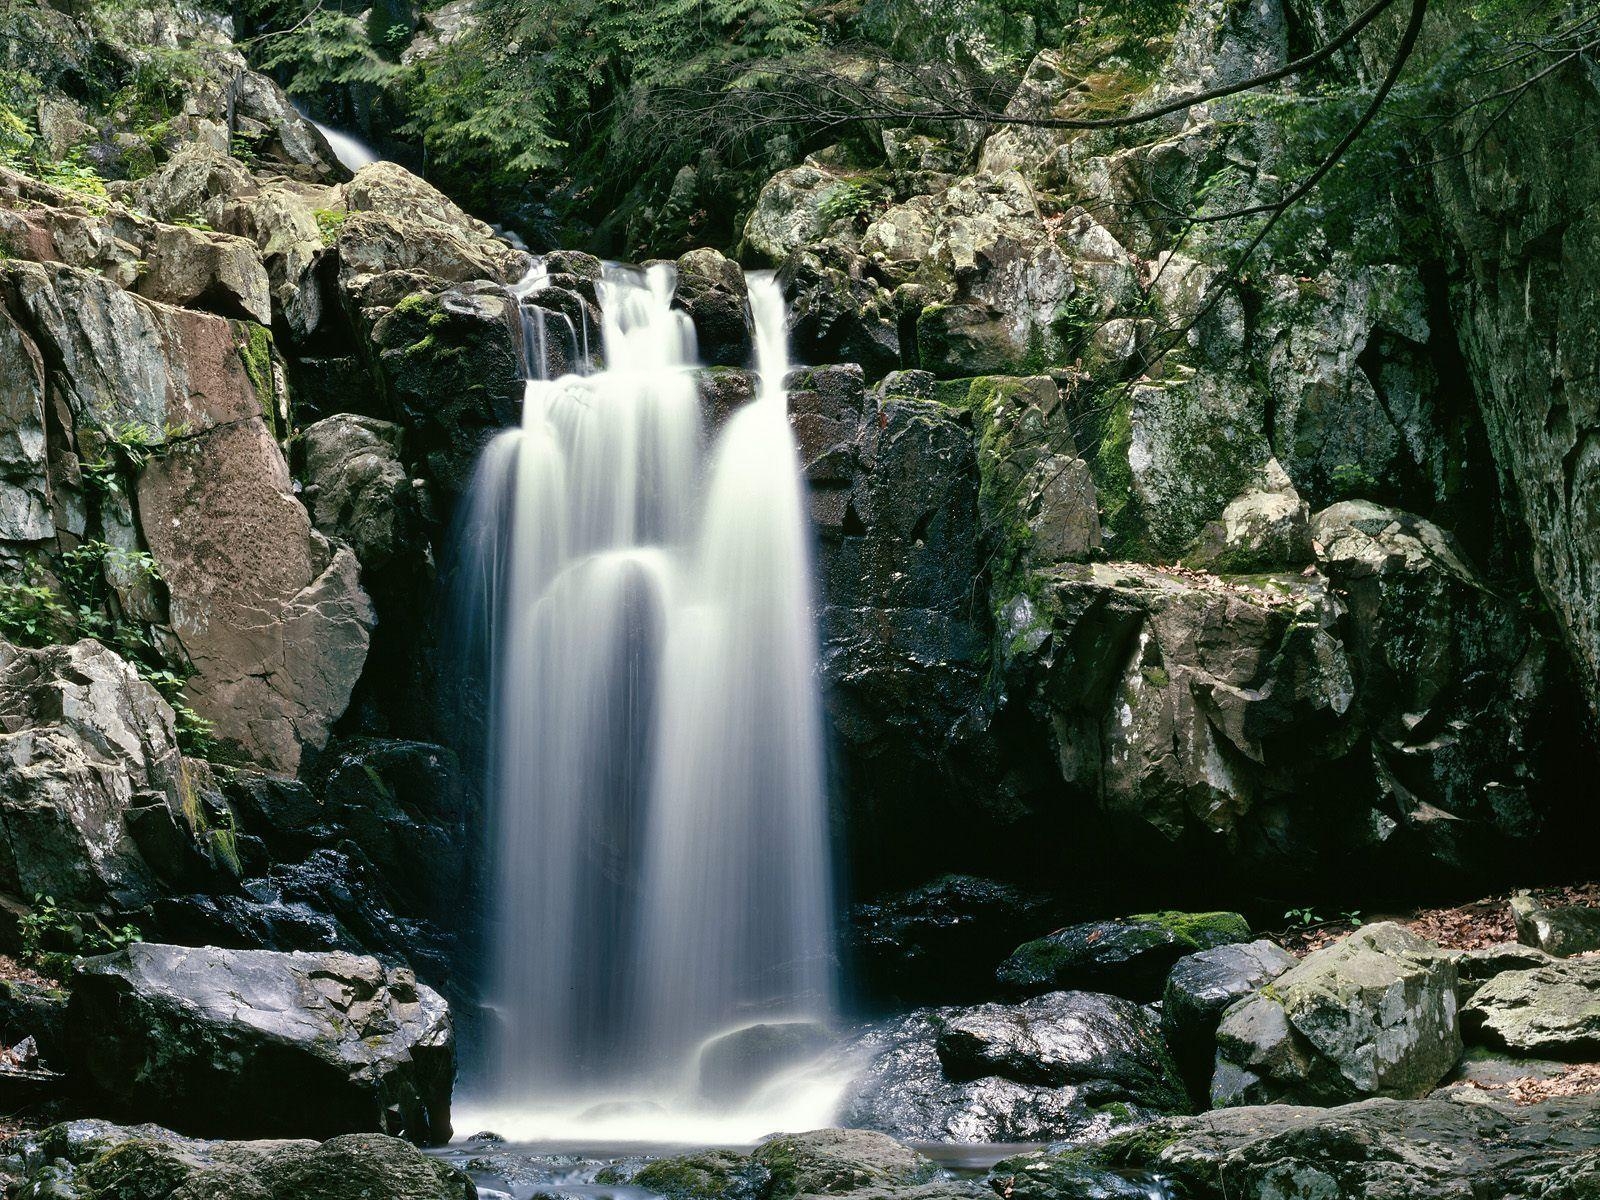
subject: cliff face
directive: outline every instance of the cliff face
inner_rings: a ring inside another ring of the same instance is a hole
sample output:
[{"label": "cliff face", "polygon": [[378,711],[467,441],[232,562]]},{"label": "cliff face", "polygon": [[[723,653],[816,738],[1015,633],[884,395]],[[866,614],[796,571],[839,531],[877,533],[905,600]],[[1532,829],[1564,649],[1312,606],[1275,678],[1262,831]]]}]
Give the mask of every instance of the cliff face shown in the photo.
[{"label": "cliff face", "polygon": [[[821,544],[819,616],[839,809],[860,892],[962,868],[1054,887],[1139,864],[1137,886],[1253,898],[1323,886],[1396,891],[1542,864],[1582,805],[1572,782],[1594,763],[1579,697],[1600,704],[1594,332],[1592,81],[1573,63],[1540,82],[1500,121],[1489,107],[1439,129],[1429,202],[1443,229],[1434,253],[1356,251],[1332,229],[1272,247],[1238,279],[1226,270],[1238,242],[1173,217],[1252,205],[1277,195],[1286,154],[1278,125],[1235,102],[1193,108],[1125,132],[911,127],[881,130],[881,148],[832,147],[775,174],[742,224],[745,260],[777,267],[792,309],[791,407]],[[485,440],[517,417],[521,331],[511,284],[530,260],[413,173],[383,162],[349,175],[271,81],[248,68],[217,19],[140,11],[114,21],[36,10],[51,43],[88,46],[123,74],[178,54],[191,84],[159,122],[126,97],[97,102],[70,61],[35,52],[31,144],[0,169],[0,541],[5,750],[0,830],[22,867],[0,873],[0,891],[23,903],[48,890],[86,909],[132,912],[161,937],[241,946],[377,948],[446,981],[462,947],[451,925],[470,886],[477,732],[471,671],[444,627],[451,519]],[[1160,98],[1278,66],[1318,31],[1316,6],[1196,0],[1146,77],[1109,41],[1038,54],[1011,99],[1012,115],[1073,114],[1110,87]],[[707,248],[681,259],[679,299],[700,333],[708,424],[751,396],[741,268]],[[562,251],[536,303],[594,328],[596,260]],[[117,697],[110,732],[73,715],[83,687]],[[1361,216],[1379,234],[1405,217],[1385,192]]]}]

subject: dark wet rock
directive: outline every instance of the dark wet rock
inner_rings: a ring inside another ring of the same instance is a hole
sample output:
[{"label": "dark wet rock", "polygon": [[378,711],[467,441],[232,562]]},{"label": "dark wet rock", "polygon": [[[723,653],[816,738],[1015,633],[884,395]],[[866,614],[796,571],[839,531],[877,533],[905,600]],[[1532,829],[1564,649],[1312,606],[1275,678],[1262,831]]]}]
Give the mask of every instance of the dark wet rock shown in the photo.
[{"label": "dark wet rock", "polygon": [[934,1044],[947,1078],[961,1082],[995,1075],[1021,1083],[1057,1086],[1101,1079],[1120,1085],[1150,1107],[1172,1112],[1186,1107],[1176,1074],[1157,1024],[1146,1009],[1119,997],[1071,991],[1050,993],[1016,1005],[986,1004],[947,1015]]},{"label": "dark wet rock", "polygon": [[814,1022],[791,1021],[753,1024],[715,1038],[702,1047],[699,1056],[699,1086],[702,1094],[715,1102],[735,1105],[781,1071],[798,1066],[819,1056],[835,1043],[835,1037],[827,1028]]},{"label": "dark wet rock", "polygon": [[1500,972],[1477,989],[1462,1009],[1461,1025],[1471,1041],[1526,1055],[1566,1059],[1591,1060],[1600,1056],[1600,960],[1575,958],[1528,970]]},{"label": "dark wet rock", "polygon": [[309,1141],[202,1141],[184,1137],[152,1124],[122,1127],[97,1120],[78,1120],[10,1138],[1,1148],[15,1166],[15,1180],[37,1196],[87,1196],[149,1200],[302,1200],[309,1197],[331,1200],[474,1200],[474,1190],[467,1174],[399,1139],[378,1134],[347,1134],[319,1144]]},{"label": "dark wet rock", "polygon": [[1161,1020],[1163,1033],[1195,1101],[1203,1103],[1209,1096],[1217,1025],[1226,1009],[1280,976],[1297,963],[1295,956],[1268,940],[1218,946],[1179,959],[1167,977],[1162,999]]},{"label": "dark wet rock", "polygon": [[753,339],[746,283],[740,267],[713,249],[696,249],[681,257],[677,264],[677,281],[672,303],[688,313],[695,329],[700,361],[709,366],[744,367],[752,361]]},{"label": "dark wet rock", "polygon": [[1090,1152],[1092,1162],[1158,1173],[1192,1200],[1270,1200],[1287,1196],[1372,1200],[1458,1200],[1483,1194],[1514,1200],[1560,1197],[1569,1200],[1589,1195],[1600,1159],[1599,1101],[1591,1096],[1518,1107],[1461,1093],[1420,1100],[1374,1099],[1329,1109],[1277,1105],[1220,1110],[1198,1116],[1158,1122]]},{"label": "dark wet rock", "polygon": [[517,348],[522,334],[516,302],[503,288],[471,285],[434,295],[413,295],[379,318],[371,331],[375,354],[384,378],[394,418],[407,428],[410,460],[424,465],[430,478],[452,497],[465,492],[483,445],[498,431],[515,423],[523,389]]},{"label": "dark wet rock", "polygon": [[84,961],[73,978],[69,1017],[75,1077],[106,1106],[154,1116],[195,1134],[226,1134],[246,1131],[286,1136],[378,1130],[430,1143],[448,1140],[454,1046],[447,1006],[407,970],[383,967],[374,959],[345,954],[287,954],[137,943],[115,954]]},{"label": "dark wet rock", "polygon": [[[865,1065],[850,1087],[841,1111],[843,1123],[914,1140],[998,1142],[1097,1139],[1111,1131],[1187,1105],[1160,1040],[1154,1016],[1136,1006],[1107,996],[1056,1000],[1045,996],[1034,1004],[1061,1022],[1037,1038],[1026,1029],[1024,1010],[988,1006],[921,1010],[873,1028],[852,1050]],[[1052,1086],[993,1073],[972,1077],[972,1071],[1009,1069],[1032,1080],[1070,1074],[1075,1082]],[[958,1031],[949,1048],[959,1065],[954,1078],[941,1059],[940,1040],[953,1025]]]},{"label": "dark wet rock", "polygon": [[899,304],[865,258],[846,247],[829,243],[797,249],[783,263],[778,276],[789,305],[791,352],[799,362],[844,362],[858,364],[871,379],[904,365]]},{"label": "dark wet rock", "polygon": [[1271,983],[1226,1011],[1217,1030],[1217,1061],[1211,1099],[1217,1107],[1284,1102],[1329,1104],[1374,1095],[1404,1098],[1423,1096],[1450,1072],[1462,1052],[1454,957],[1399,925],[1384,923],[1364,927],[1340,942],[1312,954]]},{"label": "dark wet rock", "polygon": [[1006,987],[1023,992],[1037,992],[1069,987],[1102,987],[1143,1001],[1158,998],[1172,965],[1187,954],[1250,938],[1249,926],[1239,914],[1162,912],[1070,926],[1018,947],[997,971],[997,979]]},{"label": "dark wet rock", "polygon": [[966,875],[949,875],[915,888],[884,894],[854,906],[851,911],[851,942],[856,969],[852,974],[866,994],[877,999],[894,998],[903,1003],[956,1003],[980,1000],[992,991],[993,970],[1029,932],[1048,924],[1056,905],[1052,898],[1015,884]]},{"label": "dark wet rock", "polygon": [[1511,899],[1511,909],[1520,943],[1536,948],[1556,957],[1564,957],[1600,949],[1600,909],[1579,906],[1547,907],[1531,893],[1521,893]]}]

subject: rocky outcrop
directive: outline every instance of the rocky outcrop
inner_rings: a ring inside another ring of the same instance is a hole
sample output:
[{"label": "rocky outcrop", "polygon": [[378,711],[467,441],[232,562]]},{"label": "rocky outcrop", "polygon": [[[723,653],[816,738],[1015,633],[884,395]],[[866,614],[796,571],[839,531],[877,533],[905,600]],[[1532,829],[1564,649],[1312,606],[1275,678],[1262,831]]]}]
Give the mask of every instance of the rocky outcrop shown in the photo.
[{"label": "rocky outcrop", "polygon": [[73,645],[26,651],[0,641],[0,890],[25,898],[47,895],[66,908],[135,907],[169,887],[206,878],[214,851],[203,828],[201,768],[185,762],[178,747],[172,709],[124,660],[97,643],[85,640]]},{"label": "rocky outcrop", "polygon": [[1519,1107],[1467,1096],[1409,1101],[1376,1099],[1329,1109],[1277,1105],[1220,1111],[1160,1122],[1085,1154],[1073,1151],[1002,1161],[991,1174],[991,1183],[1015,1173],[1023,1184],[1013,1195],[1044,1198],[1052,1193],[1026,1191],[1027,1177],[1047,1181],[1050,1173],[1097,1165],[1157,1173],[1194,1200],[1261,1200],[1292,1195],[1436,1200],[1485,1193],[1514,1200],[1584,1196],[1600,1158],[1595,1135],[1596,1098],[1584,1097]]},{"label": "rocky outcrop", "polygon": [[315,1195],[331,1200],[352,1200],[379,1195],[396,1200],[473,1200],[476,1191],[466,1173],[398,1139],[376,1134],[346,1134],[318,1145],[308,1141],[258,1141],[208,1142],[187,1138],[153,1125],[121,1127],[97,1120],[78,1120],[10,1138],[3,1146],[6,1180],[11,1187],[108,1196],[137,1194],[151,1200],[168,1200],[173,1197],[230,1196],[246,1200],[284,1200]]},{"label": "rocky outcrop", "polygon": [[104,1106],[151,1116],[191,1133],[227,1136],[245,1131],[278,1136],[324,1136],[367,1130],[403,1135],[427,1145],[450,1137],[449,1102],[454,1072],[453,1037],[445,1002],[407,970],[382,967],[376,960],[347,954],[286,954],[136,943],[116,954],[84,961],[74,977],[69,1015],[75,1072]]},{"label": "rocky outcrop", "polygon": [[1518,1054],[1560,1059],[1593,1058],[1600,1047],[1600,962],[1581,958],[1523,970],[1508,970],[1496,974],[1476,989],[1461,1011],[1461,1024],[1475,1042],[1506,1049]]},{"label": "rocky outcrop", "polygon": [[1398,925],[1380,924],[1362,928],[1345,940],[1313,954],[1250,997],[1227,1009],[1217,1029],[1217,1064],[1211,1092],[1214,1106],[1285,1103],[1333,1103],[1369,1096],[1413,1098],[1427,1094],[1455,1065],[1462,1047],[1457,1008],[1456,971],[1453,957]]}]

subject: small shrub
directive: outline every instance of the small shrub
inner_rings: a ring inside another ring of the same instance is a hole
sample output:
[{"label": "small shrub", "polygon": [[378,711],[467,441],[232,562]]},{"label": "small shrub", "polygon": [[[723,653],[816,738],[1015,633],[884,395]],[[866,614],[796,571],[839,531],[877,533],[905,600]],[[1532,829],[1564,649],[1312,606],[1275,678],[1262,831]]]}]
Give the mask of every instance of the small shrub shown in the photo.
[{"label": "small shrub", "polygon": [[142,932],[137,925],[129,923],[113,927],[92,913],[73,912],[60,906],[51,895],[36,894],[29,912],[19,919],[18,926],[24,961],[53,976],[62,977],[68,972],[76,958],[113,952],[142,939]]}]

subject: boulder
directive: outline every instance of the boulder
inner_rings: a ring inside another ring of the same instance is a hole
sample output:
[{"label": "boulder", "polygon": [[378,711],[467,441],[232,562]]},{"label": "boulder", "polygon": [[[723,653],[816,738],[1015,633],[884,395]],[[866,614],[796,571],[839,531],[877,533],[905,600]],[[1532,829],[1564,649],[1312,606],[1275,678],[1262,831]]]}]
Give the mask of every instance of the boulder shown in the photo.
[{"label": "boulder", "polygon": [[114,954],[82,961],[73,979],[69,1019],[76,1076],[106,1106],[149,1115],[195,1135],[229,1136],[244,1131],[281,1136],[328,1136],[361,1130],[400,1134],[427,1145],[448,1140],[450,1092],[454,1073],[454,1045],[447,1005],[408,970],[383,967],[377,960],[348,954],[285,953],[136,943]]},{"label": "boulder", "polygon": [[1201,1103],[1209,1096],[1218,1024],[1225,1010],[1274,980],[1296,964],[1296,957],[1274,943],[1264,939],[1210,948],[1178,959],[1168,976],[1162,996],[1161,1020],[1163,1033],[1193,1097]]},{"label": "boulder", "polygon": [[1250,930],[1242,915],[1226,912],[1202,913],[1160,912],[1070,926],[1018,947],[996,972],[1000,984],[1019,992],[1037,992],[1072,987],[1103,987],[1142,1001],[1158,998],[1172,965],[1185,955],[1250,938]]},{"label": "boulder", "polygon": [[1309,505],[1304,502],[1277,460],[1270,458],[1253,486],[1229,502],[1218,521],[1207,523],[1194,549],[1184,556],[1184,563],[1218,573],[1247,573],[1302,566],[1313,560]]},{"label": "boulder", "polygon": [[1462,1050],[1454,956],[1398,925],[1382,923],[1364,927],[1340,942],[1312,954],[1270,984],[1226,1011],[1217,1029],[1217,1061],[1211,1097],[1216,1107],[1287,1102],[1328,1104],[1369,1096],[1412,1098],[1427,1094],[1454,1066]]},{"label": "boulder", "polygon": [[1532,893],[1520,893],[1513,897],[1510,903],[1519,942],[1559,958],[1600,949],[1600,909],[1580,906],[1547,907]]},{"label": "boulder", "polygon": [[372,1133],[343,1134],[320,1145],[309,1141],[199,1141],[153,1125],[122,1127],[98,1120],[77,1120],[12,1137],[1,1147],[16,1184],[42,1195],[140,1196],[144,1200],[197,1200],[228,1197],[238,1200],[301,1200],[306,1197],[341,1200],[382,1197],[386,1200],[474,1200],[476,1192],[465,1172],[399,1139]]},{"label": "boulder", "polygon": [[1540,949],[1515,943],[1504,943],[1499,945],[1461,952],[1457,959],[1458,981],[1458,995],[1463,1005],[1484,982],[1508,971],[1531,970],[1556,963],[1555,957]]},{"label": "boulder", "polygon": [[473,218],[433,186],[396,163],[381,161],[364,166],[342,190],[343,207],[348,214],[339,227],[336,240],[342,278],[349,287],[356,277],[395,271],[416,271],[449,283],[486,279],[510,284],[525,275],[531,258],[495,236],[490,226]]},{"label": "boulder", "polygon": [[0,641],[0,890],[26,898],[44,893],[68,909],[138,906],[203,864],[190,766],[180,756],[172,708],[122,659],[96,641],[84,640],[72,645],[25,651]]},{"label": "boulder", "polygon": [[921,1154],[882,1134],[856,1129],[823,1129],[771,1138],[746,1155],[732,1150],[714,1150],[650,1162],[631,1174],[630,1184],[670,1200],[816,1200],[821,1197],[848,1197],[857,1200],[979,1200],[981,1191],[942,1179],[936,1165]]},{"label": "boulder", "polygon": [[55,534],[46,452],[44,367],[37,348],[5,310],[0,307],[0,542],[40,542]]},{"label": "boulder", "polygon": [[997,1075],[1020,1083],[1059,1086],[1093,1080],[1116,1082],[1150,1106],[1171,1112],[1185,1107],[1173,1067],[1157,1026],[1146,1010],[1122,998],[1086,992],[1055,992],[1015,1005],[986,1004],[958,1012],[947,1019],[934,1044],[947,1077],[958,1082]]},{"label": "boulder", "polygon": [[712,248],[691,250],[678,260],[673,304],[688,313],[695,329],[700,361],[709,366],[744,367],[752,361],[753,339],[747,290],[744,275],[739,266]]},{"label": "boulder", "polygon": [[796,248],[820,240],[836,220],[828,202],[849,193],[853,183],[811,159],[800,166],[778,172],[764,185],[744,226],[744,242],[755,252],[766,257],[773,265],[778,265]]},{"label": "boulder", "polygon": [[987,1180],[993,1193],[1011,1200],[1148,1200],[1164,1193],[1154,1191],[1152,1179],[1085,1164],[1083,1154],[1071,1152],[1053,1153],[1047,1147],[999,1160],[989,1172]]},{"label": "boulder", "polygon": [[[1187,1107],[1182,1089],[1160,1040],[1155,1020],[1146,1010],[1113,997],[1069,993],[1039,999],[1020,1009],[989,1005],[971,1009],[924,1009],[871,1028],[851,1051],[864,1066],[849,1087],[841,1111],[843,1123],[913,1140],[987,1142],[1097,1139],[1118,1128]],[[1043,1022],[1037,1033],[1027,1027],[1031,1013]],[[941,1040],[953,1027],[957,1032],[941,1051]],[[943,1059],[946,1053],[956,1065],[952,1072]],[[1042,1083],[1041,1079],[1068,1079],[1072,1082]]]},{"label": "boulder", "polygon": [[1592,1060],[1600,1056],[1600,960],[1574,959],[1526,970],[1508,970],[1495,975],[1478,987],[1462,1009],[1461,1023],[1469,1038],[1477,1043],[1504,1048],[1519,1054],[1565,1059]]},{"label": "boulder", "polygon": [[900,304],[866,258],[845,246],[830,242],[797,248],[784,260],[777,276],[788,302],[791,355],[798,361],[855,363],[873,379],[901,365],[904,357],[900,325]]}]

